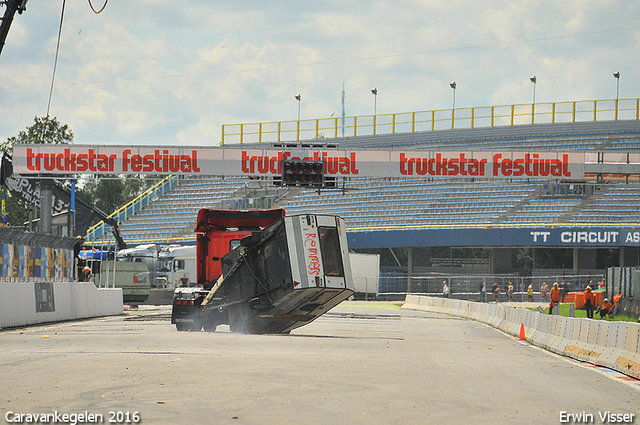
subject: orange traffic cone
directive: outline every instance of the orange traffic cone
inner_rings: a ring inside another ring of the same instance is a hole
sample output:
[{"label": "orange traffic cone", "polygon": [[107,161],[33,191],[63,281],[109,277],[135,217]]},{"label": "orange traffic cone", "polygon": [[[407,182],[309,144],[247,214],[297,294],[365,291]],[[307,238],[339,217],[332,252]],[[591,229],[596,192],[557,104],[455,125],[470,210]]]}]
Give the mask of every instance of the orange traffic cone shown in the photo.
[{"label": "orange traffic cone", "polygon": [[520,340],[524,340],[526,339],[525,332],[524,323],[521,323],[520,331],[519,334],[518,339]]}]

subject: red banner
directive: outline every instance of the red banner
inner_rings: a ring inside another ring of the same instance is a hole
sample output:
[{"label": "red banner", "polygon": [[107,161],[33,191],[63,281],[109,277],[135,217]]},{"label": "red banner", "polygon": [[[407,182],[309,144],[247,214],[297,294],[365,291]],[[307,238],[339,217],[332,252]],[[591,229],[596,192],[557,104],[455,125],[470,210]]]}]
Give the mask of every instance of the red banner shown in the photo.
[{"label": "red banner", "polygon": [[462,151],[458,152],[430,150],[387,151],[375,150],[292,150],[186,147],[178,148],[159,147],[64,145],[37,145],[14,145],[13,165],[15,173],[26,175],[31,174],[167,174],[253,176],[280,176],[283,159],[324,160],[324,175],[339,177],[425,177],[513,179],[541,178],[558,179],[584,179],[585,158],[583,153],[519,151]]}]

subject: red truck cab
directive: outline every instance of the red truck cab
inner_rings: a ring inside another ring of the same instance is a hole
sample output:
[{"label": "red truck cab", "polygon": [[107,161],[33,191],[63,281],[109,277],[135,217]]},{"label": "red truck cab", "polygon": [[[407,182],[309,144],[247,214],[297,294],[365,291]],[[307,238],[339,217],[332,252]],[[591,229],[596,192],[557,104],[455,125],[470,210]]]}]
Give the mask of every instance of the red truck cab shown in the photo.
[{"label": "red truck cab", "polygon": [[244,237],[249,236],[254,232],[258,232],[272,223],[285,216],[285,209],[239,211],[225,210],[201,209],[198,214],[196,227],[195,231],[197,235],[197,283],[206,288],[211,287],[222,273],[220,259],[234,248],[240,245],[240,240]]}]

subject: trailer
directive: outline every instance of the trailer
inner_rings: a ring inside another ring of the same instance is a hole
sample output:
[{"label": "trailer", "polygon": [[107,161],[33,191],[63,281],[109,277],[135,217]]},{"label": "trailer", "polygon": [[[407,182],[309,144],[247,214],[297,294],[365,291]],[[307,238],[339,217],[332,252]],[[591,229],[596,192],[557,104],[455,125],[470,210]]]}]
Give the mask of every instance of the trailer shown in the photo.
[{"label": "trailer", "polygon": [[[221,324],[229,325],[232,332],[263,334],[285,333],[309,323],[353,294],[354,290],[344,222],[341,217],[309,214],[284,217],[284,210],[243,211],[204,210],[200,211],[198,218],[197,263],[199,288],[177,288],[174,294],[171,322],[181,331],[213,331]],[[229,253],[220,255],[225,248]]]},{"label": "trailer", "polygon": [[196,284],[196,245],[169,245],[158,250],[158,259],[157,272],[155,280],[158,287],[193,286]]},{"label": "trailer", "polygon": [[[122,288],[123,304],[137,304],[145,302],[149,298],[151,286],[149,277],[150,273],[147,264],[143,262],[138,262],[114,260],[115,255],[113,251],[100,250],[83,250],[78,254],[77,269],[76,273],[80,280],[93,282],[98,288]],[[85,268],[89,269],[85,274]]]}]

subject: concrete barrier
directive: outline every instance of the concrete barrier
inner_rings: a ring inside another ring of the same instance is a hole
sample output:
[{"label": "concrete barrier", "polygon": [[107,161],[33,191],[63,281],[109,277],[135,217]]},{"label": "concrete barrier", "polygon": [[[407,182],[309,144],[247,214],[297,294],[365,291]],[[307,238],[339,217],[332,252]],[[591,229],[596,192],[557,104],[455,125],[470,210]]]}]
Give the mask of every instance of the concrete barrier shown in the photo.
[{"label": "concrete barrier", "polygon": [[107,289],[97,288],[93,283],[81,282],[49,282],[45,283],[33,282],[23,283],[0,283],[0,329],[19,326],[84,318],[123,314],[123,303],[122,292],[120,288]]},{"label": "concrete barrier", "polygon": [[626,329],[625,348],[621,356],[615,359],[615,369],[623,373],[640,378],[640,333],[629,327]]},{"label": "concrete barrier", "polygon": [[610,322],[591,319],[552,316],[529,310],[497,304],[489,304],[422,296],[408,295],[402,308],[439,312],[472,319],[488,324],[517,337],[522,323],[525,327],[525,336],[528,341],[549,350],[575,359],[616,370],[633,377],[640,379],[640,324],[629,322]]}]

